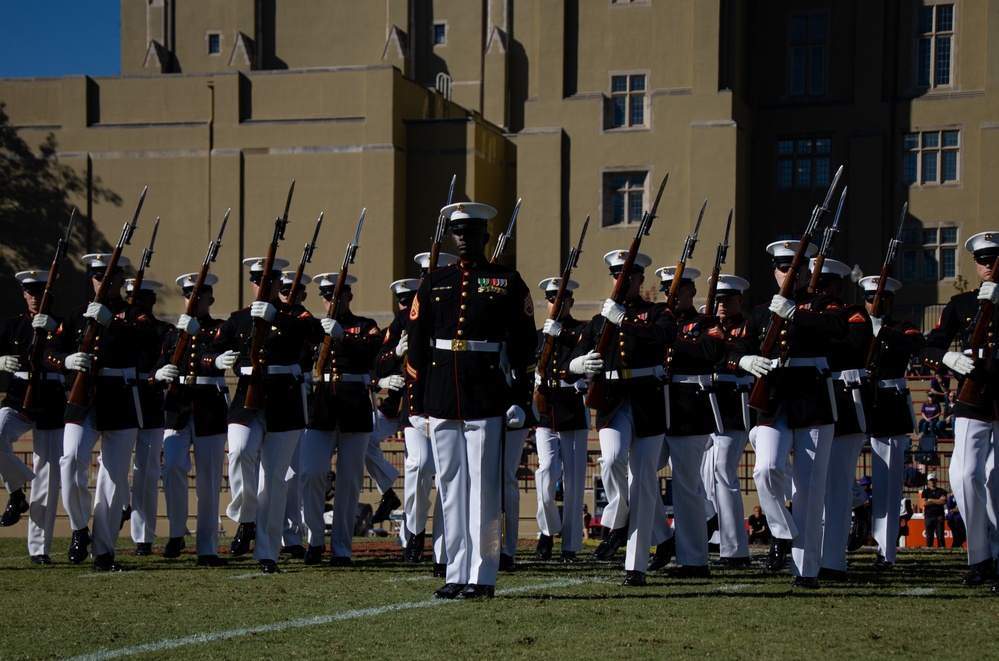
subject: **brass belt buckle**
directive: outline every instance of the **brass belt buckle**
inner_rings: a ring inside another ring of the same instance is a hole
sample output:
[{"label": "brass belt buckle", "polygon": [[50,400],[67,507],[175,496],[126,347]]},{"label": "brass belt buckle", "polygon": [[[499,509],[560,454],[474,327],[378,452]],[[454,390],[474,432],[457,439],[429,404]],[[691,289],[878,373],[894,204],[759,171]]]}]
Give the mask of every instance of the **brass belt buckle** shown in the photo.
[{"label": "brass belt buckle", "polygon": [[632,369],[628,368],[619,370],[619,375],[621,379],[628,379],[632,378]]},{"label": "brass belt buckle", "polygon": [[340,373],[334,372],[330,374],[330,381],[333,382],[338,382],[342,381],[342,376]]},{"label": "brass belt buckle", "polygon": [[467,347],[467,340],[463,339],[453,339],[451,342],[451,347],[452,351],[459,351],[463,352],[468,350]]}]

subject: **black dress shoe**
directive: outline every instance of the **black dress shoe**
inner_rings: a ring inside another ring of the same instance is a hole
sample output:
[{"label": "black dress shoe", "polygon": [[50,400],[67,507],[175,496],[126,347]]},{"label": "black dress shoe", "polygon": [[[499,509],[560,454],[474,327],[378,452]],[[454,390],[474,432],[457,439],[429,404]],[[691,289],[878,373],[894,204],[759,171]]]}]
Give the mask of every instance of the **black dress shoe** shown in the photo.
[{"label": "black dress shoe", "polygon": [[119,531],[122,529],[126,522],[130,521],[132,509],[129,503],[122,512],[122,514],[120,522]]},{"label": "black dress shoe", "polygon": [[263,574],[272,574],[281,573],[277,565],[276,561],[272,560],[264,559],[259,561],[260,568]]},{"label": "black dress shoe", "polygon": [[820,585],[818,579],[814,577],[803,577],[799,576],[794,579],[792,583],[792,588],[815,589],[819,589]]},{"label": "black dress shoe", "polygon": [[15,525],[20,519],[23,514],[28,511],[29,505],[22,489],[18,489],[11,493],[5,510],[2,516],[0,516],[0,527],[6,527]]},{"label": "black dress shoe", "polygon": [[105,553],[94,557],[93,568],[95,571],[108,572],[121,572],[125,570],[122,566],[115,563],[113,553]]},{"label": "black dress shoe", "polygon": [[499,562],[499,571],[510,572],[515,571],[515,565],[514,556],[502,553],[501,552]]},{"label": "black dress shoe", "polygon": [[332,555],[328,564],[332,567],[352,567],[353,563],[351,558],[346,556],[338,556]]},{"label": "black dress shoe", "polygon": [[733,569],[750,567],[752,563],[750,557],[746,556],[747,557],[721,557],[713,564],[726,568],[735,568]]},{"label": "black dress shoe", "polygon": [[454,598],[459,600],[478,599],[486,599],[493,598],[495,590],[494,586],[489,585],[469,584]]},{"label": "black dress shoe", "polygon": [[878,554],[876,559],[873,565],[873,569],[880,571],[886,571],[892,569],[894,563],[887,562],[884,556]]},{"label": "black dress shoe", "polygon": [[231,556],[239,556],[248,553],[250,549],[250,542],[255,539],[255,523],[251,522],[247,523],[239,523],[236,534],[231,543],[229,552]]},{"label": "black dress shoe", "polygon": [[706,565],[702,566],[691,566],[683,565],[676,568],[671,572],[671,576],[679,578],[711,578],[710,568]]},{"label": "black dress shoe", "polygon": [[71,544],[68,551],[68,561],[73,564],[78,564],[84,561],[89,555],[89,546],[91,539],[89,528],[86,527],[82,529],[73,531]]},{"label": "black dress shoe", "polygon": [[136,544],[136,547],[134,551],[134,555],[139,557],[143,556],[147,556],[152,554],[152,543],[140,543],[142,542]]},{"label": "black dress shoe", "polygon": [[644,572],[636,571],[627,571],[626,576],[622,584],[622,586],[638,587],[647,585],[646,579],[646,575]]},{"label": "black dress shoe", "polygon": [[31,562],[36,565],[48,565],[52,564],[50,556],[45,554],[31,556]]},{"label": "black dress shoe", "polygon": [[322,562],[322,557],[325,551],[325,544],[321,545],[310,545],[306,551],[303,559],[305,565],[315,565]]},{"label": "black dress shoe", "polygon": [[169,539],[162,552],[162,557],[167,558],[178,558],[185,546],[185,537],[173,537]]},{"label": "black dress shoe", "polygon": [[288,555],[293,559],[304,559],[306,552],[305,546],[299,544],[282,547],[279,554]]},{"label": "black dress shoe", "polygon": [[847,572],[844,570],[840,570],[823,567],[820,567],[818,574],[818,579],[839,582],[843,582],[848,580]]},{"label": "black dress shoe", "polygon": [[199,555],[197,558],[197,566],[214,567],[221,567],[227,565],[226,560],[221,558],[217,555]]},{"label": "black dress shoe", "polygon": [[578,563],[577,555],[576,552],[568,551],[562,551],[561,555],[560,562],[564,564],[574,564]]},{"label": "black dress shoe", "polygon": [[785,564],[787,555],[791,547],[791,540],[775,538],[773,538],[766,562],[766,570],[772,573],[781,571]]},{"label": "black dress shoe", "polygon": [[626,543],[628,530],[626,526],[611,531],[608,537],[603,540],[594,552],[594,559],[601,561],[612,561],[620,547]]},{"label": "black dress shoe", "polygon": [[401,506],[401,500],[392,488],[385,492],[371,520],[373,524],[380,523],[388,519],[392,511]]},{"label": "black dress shoe", "polygon": [[657,545],[656,550],[648,565],[648,571],[657,571],[667,566],[672,559],[675,553],[675,537],[672,537],[661,544]]},{"label": "black dress shoe", "polygon": [[446,578],[446,570],[447,566],[443,563],[433,563],[433,578]]},{"label": "black dress shoe", "polygon": [[410,536],[409,540],[406,547],[403,552],[403,559],[412,563],[418,563],[424,561],[426,531],[424,530],[419,533]]},{"label": "black dress shoe", "polygon": [[538,541],[535,553],[537,559],[546,561],[551,559],[553,547],[553,536],[541,534]]},{"label": "black dress shoe", "polygon": [[439,599],[454,599],[465,589],[466,585],[453,583],[447,583],[433,593],[433,597]]},{"label": "black dress shoe", "polygon": [[968,586],[979,586],[984,584],[997,578],[996,573],[995,564],[992,559],[988,559],[970,566],[968,571],[962,578],[962,584]]}]

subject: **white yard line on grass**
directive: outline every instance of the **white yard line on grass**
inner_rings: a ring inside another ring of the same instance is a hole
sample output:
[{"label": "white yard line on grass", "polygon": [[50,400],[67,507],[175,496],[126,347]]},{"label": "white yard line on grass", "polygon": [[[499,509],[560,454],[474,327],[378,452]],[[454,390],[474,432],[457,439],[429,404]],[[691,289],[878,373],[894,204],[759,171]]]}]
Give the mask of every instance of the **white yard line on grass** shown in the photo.
[{"label": "white yard line on grass", "polygon": [[[168,639],[126,648],[99,650],[89,654],[73,657],[70,661],[95,661],[163,651],[193,645],[240,637],[252,634],[276,632],[292,628],[299,628],[325,625],[335,622],[372,617],[392,612],[450,604],[456,602],[445,600],[430,599],[425,601],[400,603],[377,607],[353,610],[321,616],[273,623],[244,628],[197,634],[180,638]],[[568,587],[585,583],[579,579],[568,579],[546,583],[503,589],[496,592],[499,596],[532,591]]]},{"label": "white yard line on grass", "polygon": [[936,588],[923,587],[921,588],[915,588],[898,593],[899,596],[912,596],[916,597],[923,596],[927,596],[936,592]]},{"label": "white yard line on grass", "polygon": [[727,592],[733,592],[747,589],[753,586],[749,584],[729,584],[727,585],[722,585],[717,588],[718,591]]}]

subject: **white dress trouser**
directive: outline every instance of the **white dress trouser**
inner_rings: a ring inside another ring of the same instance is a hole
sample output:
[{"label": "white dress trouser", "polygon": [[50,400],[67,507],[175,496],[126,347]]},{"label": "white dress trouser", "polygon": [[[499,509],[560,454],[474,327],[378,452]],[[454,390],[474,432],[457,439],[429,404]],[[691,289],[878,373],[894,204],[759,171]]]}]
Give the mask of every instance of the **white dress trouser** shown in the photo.
[{"label": "white dress trouser", "polygon": [[672,468],[672,487],[674,510],[674,522],[676,542],[676,560],[678,564],[688,566],[707,566],[709,561],[708,550],[706,496],[701,473],[702,462],[710,439],[708,434],[701,435],[665,436]]},{"label": "white dress trouser", "polygon": [[132,470],[131,513],[130,525],[131,539],[137,543],[153,543],[156,531],[156,521],[159,497],[159,485],[161,474],[161,456],[164,434],[163,428],[138,429]]},{"label": "white dress trouser", "polygon": [[878,552],[890,563],[894,563],[897,555],[898,534],[900,522],[899,510],[904,486],[904,476],[905,450],[910,439],[905,433],[896,436],[871,439],[872,453],[872,534],[878,547]]},{"label": "white dress trouser", "polygon": [[32,427],[32,423],[13,408],[3,406],[0,410],[0,479],[9,493],[21,488],[35,477],[35,473],[13,453],[13,443]]},{"label": "white dress trouser", "polygon": [[438,490],[442,499],[445,545],[447,562],[446,583],[495,586],[500,552],[501,484],[502,477],[501,448],[504,420],[501,416],[483,419],[458,420],[429,417],[429,433],[437,468]]},{"label": "white dress trouser", "polygon": [[[792,539],[792,575],[816,578],[820,565],[822,538],[822,517],[826,480],[834,428],[833,424],[792,429],[788,427],[786,415],[782,413],[772,426],[757,426],[756,439],[757,459],[754,474],[761,505],[766,515],[772,533],[777,539]],[[785,497],[789,481],[793,486],[792,506],[793,516],[785,506]],[[789,454],[793,451],[794,458],[790,476],[787,471]]]},{"label": "white dress trouser", "polygon": [[332,457],[336,454],[332,525],[331,530],[331,550],[333,556],[350,558],[352,553],[352,541],[357,508],[364,477],[364,460],[369,434],[365,432],[346,432],[306,429],[302,439],[302,493],[305,519],[310,547],[322,547],[325,542],[324,508],[327,489],[329,485],[328,475]]},{"label": "white dress trouser", "polygon": [[381,412],[376,409],[374,415],[374,425],[370,435],[364,459],[364,464],[369,476],[376,486],[380,494],[383,494],[393,487],[400,474],[398,469],[386,459],[381,448],[381,442],[397,433],[399,429],[399,425],[397,421],[386,418]]},{"label": "white dress trouser", "polygon": [[[556,431],[538,427],[535,435],[539,465],[535,473],[535,485],[538,501],[537,521],[541,533],[550,536],[562,533],[561,548],[563,552],[578,552],[582,550],[583,529],[582,520],[582,511],[585,487],[588,430]],[[563,482],[563,515],[560,519],[555,497],[556,485],[560,478]]]},{"label": "white dress trouser", "polygon": [[[16,439],[31,431],[33,444],[33,475],[30,486],[27,539],[29,555],[50,555],[52,538],[58,506],[60,483],[59,459],[62,455],[63,429],[47,430],[37,430],[31,421],[12,408],[7,407],[0,410],[0,445],[10,448]],[[18,460],[25,469],[28,467]],[[16,485],[13,490],[21,487]]]},{"label": "white dress trouser", "polygon": [[169,525],[169,538],[185,537],[187,530],[189,488],[188,478],[191,468],[191,452],[192,446],[196,468],[195,487],[197,500],[196,543],[198,555],[218,555],[219,502],[223,471],[226,435],[195,436],[192,418],[183,429],[168,429],[164,430],[163,451],[164,461],[162,475],[163,488]]},{"label": "white dress trouser", "polygon": [[301,466],[301,440],[305,430],[301,430],[294,450],[286,476],[287,489],[282,538],[283,546],[294,546],[302,544],[304,525],[301,488],[300,482]]},{"label": "white dress trouser", "polygon": [[748,538],[746,530],[744,508],[738,470],[746,446],[748,433],[744,431],[726,430],[724,434],[712,434],[713,444],[711,451],[714,458],[714,503],[718,515],[720,554],[721,558],[745,558],[749,556]]},{"label": "white dress trouser", "polygon": [[[404,431],[405,445],[404,480],[404,500],[405,524],[399,528],[399,542],[402,547],[406,547],[411,536],[426,530],[431,504],[431,495],[434,485],[435,466],[430,439],[414,427],[405,427]],[[442,504],[439,491],[436,491],[434,501],[434,525],[432,530],[434,562],[441,564],[446,563],[446,556],[444,552]]]},{"label": "white dress trouser", "polygon": [[233,499],[226,511],[231,519],[241,523],[255,522],[254,559],[277,561],[281,543],[286,495],[286,475],[300,430],[266,432],[265,412],[259,410],[247,424],[228,424],[229,454],[229,473]]},{"label": "white dress trouser", "polygon": [[848,543],[853,505],[853,493],[856,482],[857,461],[867,437],[863,432],[834,437],[831,448],[825,487],[822,544],[821,567],[839,571],[847,571],[846,547]]},{"label": "white dress trouser", "polygon": [[503,510],[505,521],[502,537],[501,552],[511,556],[515,556],[519,535],[520,499],[519,482],[517,478],[517,472],[521,462],[523,449],[531,428],[522,428],[514,430],[506,429],[503,462],[504,467],[503,476],[504,481],[503,490]]},{"label": "white dress trouser", "polygon": [[955,417],[954,428],[955,442],[950,467],[950,483],[967,531],[968,564],[975,564],[994,557],[996,546],[996,505],[999,501],[999,477],[996,473],[997,434],[999,430],[999,423]]},{"label": "white dress trouser", "polygon": [[86,527],[89,521],[91,497],[88,488],[87,474],[96,440],[101,439],[99,466],[93,510],[92,554],[96,556],[107,553],[114,553],[120,527],[122,512],[129,499],[129,468],[138,428],[102,431],[95,428],[96,412],[92,409],[81,424],[66,424],[64,433],[63,454],[60,460],[64,507],[69,515],[71,526],[75,530]]}]

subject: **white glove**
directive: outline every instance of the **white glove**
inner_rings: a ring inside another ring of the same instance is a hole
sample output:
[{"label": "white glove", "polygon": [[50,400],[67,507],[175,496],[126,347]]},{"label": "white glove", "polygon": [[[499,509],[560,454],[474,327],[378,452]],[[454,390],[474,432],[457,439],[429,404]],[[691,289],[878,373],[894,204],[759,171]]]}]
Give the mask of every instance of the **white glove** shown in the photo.
[{"label": "white glove", "polygon": [[411,413],[408,417],[411,426],[429,439],[430,436],[429,431],[429,420],[427,416],[423,414],[417,414]]},{"label": "white glove", "polygon": [[974,362],[971,357],[965,355],[959,352],[950,351],[944,354],[942,362],[956,373],[960,375],[966,375],[972,371],[974,367]]},{"label": "white glove", "polygon": [[177,324],[177,328],[191,336],[196,336],[200,328],[199,322],[193,317],[183,313],[179,318]]},{"label": "white glove", "polygon": [[397,357],[402,358],[408,351],[408,333],[405,331],[403,331],[400,337],[400,339],[395,349],[395,353]]},{"label": "white glove", "polygon": [[739,362],[739,367],[743,370],[759,378],[763,377],[770,372],[773,368],[771,361],[761,356],[755,355],[748,355],[742,357]]},{"label": "white glove", "polygon": [[544,321],[543,331],[544,333],[554,338],[558,337],[562,330],[562,324],[556,320],[548,319]]},{"label": "white glove", "polygon": [[19,357],[15,355],[8,355],[0,357],[0,371],[13,372],[20,371],[21,365]]},{"label": "white glove", "polygon": [[602,307],[601,314],[611,323],[617,326],[620,326],[625,314],[625,307],[608,298],[605,301]]},{"label": "white glove", "polygon": [[507,426],[514,429],[520,429],[525,424],[526,416],[522,408],[516,405],[512,405],[505,414]]},{"label": "white glove", "polygon": [[537,388],[541,386],[543,381],[543,377],[539,371],[536,371],[534,375],[534,380],[535,388]]},{"label": "white glove", "polygon": [[879,333],[883,325],[883,317],[871,317],[872,324],[873,328],[873,335],[876,337]]},{"label": "white glove", "polygon": [[32,321],[32,327],[35,329],[43,329],[48,332],[52,332],[56,330],[58,326],[55,320],[48,315],[44,314],[36,314]]},{"label": "white glove", "polygon": [[87,318],[94,319],[100,326],[107,326],[110,322],[113,316],[109,309],[100,303],[93,302],[88,305],[86,312],[82,315]]},{"label": "white glove", "polygon": [[269,302],[256,301],[251,304],[250,313],[252,317],[264,319],[268,323],[272,322],[276,313],[276,308]]},{"label": "white glove", "polygon": [[238,362],[239,352],[232,350],[228,350],[217,356],[214,362],[215,366],[220,370],[224,370],[232,368]]},{"label": "white glove", "polygon": [[596,351],[592,351],[585,355],[576,358],[569,362],[569,369],[572,373],[581,375],[588,374],[593,374],[602,371],[604,367],[604,362],[600,354]]},{"label": "white glove", "polygon": [[179,370],[176,365],[168,364],[156,370],[154,377],[156,381],[167,383],[174,381],[179,376]]},{"label": "white glove", "polygon": [[91,368],[93,361],[93,357],[92,355],[80,352],[79,352],[68,355],[65,361],[65,368],[78,371],[86,371]]},{"label": "white glove", "polygon": [[981,300],[988,300],[994,305],[999,304],[999,290],[997,290],[997,283],[988,281],[982,283],[980,290],[979,288],[978,299]]},{"label": "white glove", "polygon": [[793,318],[797,305],[793,300],[784,297],[779,294],[775,294],[769,307],[770,311],[785,319],[789,320]]},{"label": "white glove", "polygon": [[389,390],[399,391],[405,386],[405,378],[400,375],[389,375],[391,376],[384,377],[378,380],[377,384],[379,388]]},{"label": "white glove", "polygon": [[342,338],[344,334],[344,328],[335,320],[327,317],[323,317],[320,322],[326,334],[331,336],[334,340],[338,340]]}]

